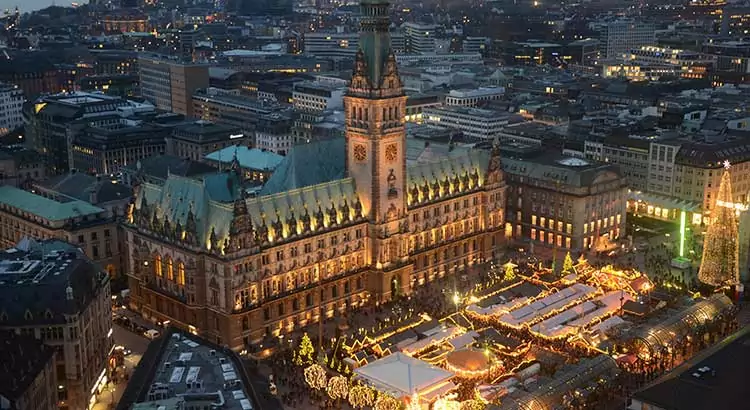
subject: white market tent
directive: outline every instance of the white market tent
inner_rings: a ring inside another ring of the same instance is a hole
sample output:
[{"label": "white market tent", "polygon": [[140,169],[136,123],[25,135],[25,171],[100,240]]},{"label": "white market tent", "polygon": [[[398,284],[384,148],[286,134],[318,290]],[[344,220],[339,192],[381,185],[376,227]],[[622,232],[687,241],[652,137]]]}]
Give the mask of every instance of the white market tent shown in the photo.
[{"label": "white market tent", "polygon": [[450,380],[454,377],[453,373],[402,353],[397,352],[363,366],[354,370],[355,377],[376,389],[390,394],[394,397],[400,399],[417,395],[424,397],[436,390],[444,390],[447,386],[454,387]]}]

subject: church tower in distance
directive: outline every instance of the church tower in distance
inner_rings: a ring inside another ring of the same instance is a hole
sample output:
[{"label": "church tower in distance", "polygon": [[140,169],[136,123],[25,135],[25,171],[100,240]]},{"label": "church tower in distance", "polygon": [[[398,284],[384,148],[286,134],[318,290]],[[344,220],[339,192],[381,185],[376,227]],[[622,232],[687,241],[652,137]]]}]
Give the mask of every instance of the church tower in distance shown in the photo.
[{"label": "church tower in distance", "polygon": [[404,119],[407,99],[398,73],[395,55],[391,49],[389,7],[388,0],[361,0],[362,15],[359,45],[350,86],[344,99],[346,116],[346,167],[348,176],[355,180],[356,188],[363,204],[363,212],[369,216],[371,227],[370,237],[373,244],[370,263],[377,271],[394,269],[409,258],[402,236],[406,230],[407,201],[406,182],[406,148]]}]

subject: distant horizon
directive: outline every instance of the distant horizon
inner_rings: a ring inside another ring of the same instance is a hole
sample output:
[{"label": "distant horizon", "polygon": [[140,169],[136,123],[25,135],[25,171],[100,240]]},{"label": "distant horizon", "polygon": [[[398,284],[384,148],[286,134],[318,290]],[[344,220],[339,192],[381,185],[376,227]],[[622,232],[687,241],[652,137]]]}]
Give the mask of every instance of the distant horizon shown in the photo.
[{"label": "distant horizon", "polygon": [[[13,10],[17,6],[22,13],[32,12],[46,8],[53,5],[67,7],[69,7],[73,1],[71,0],[27,0],[22,2],[17,0],[0,0],[0,12],[1,12],[7,9]],[[80,0],[78,4],[88,4],[88,0]]]}]

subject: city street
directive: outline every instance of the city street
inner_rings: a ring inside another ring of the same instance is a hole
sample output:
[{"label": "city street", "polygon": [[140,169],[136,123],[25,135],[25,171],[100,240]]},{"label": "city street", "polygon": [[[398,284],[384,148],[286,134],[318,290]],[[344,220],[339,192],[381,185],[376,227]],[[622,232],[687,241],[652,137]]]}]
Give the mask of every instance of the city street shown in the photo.
[{"label": "city street", "polygon": [[115,408],[117,403],[125,389],[127,382],[138,364],[142,356],[145,352],[150,342],[149,340],[118,325],[113,324],[113,336],[115,341],[115,345],[123,346],[132,352],[124,358],[124,364],[121,368],[120,373],[121,377],[116,384],[110,383],[103,393],[99,396],[99,400],[92,409],[97,410],[106,410]]}]

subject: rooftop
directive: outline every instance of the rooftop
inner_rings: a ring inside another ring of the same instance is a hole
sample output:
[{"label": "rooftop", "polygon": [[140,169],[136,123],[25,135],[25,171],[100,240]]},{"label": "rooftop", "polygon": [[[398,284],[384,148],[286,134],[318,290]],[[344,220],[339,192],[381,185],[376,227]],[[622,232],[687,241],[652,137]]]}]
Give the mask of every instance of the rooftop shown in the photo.
[{"label": "rooftop", "polygon": [[141,159],[135,164],[128,165],[122,169],[128,172],[142,174],[152,179],[166,180],[169,175],[176,175],[186,177],[194,177],[217,172],[216,168],[207,164],[200,162],[169,155],[162,155]]},{"label": "rooftop", "polygon": [[45,345],[33,337],[17,335],[15,332],[10,331],[0,333],[0,396],[13,401],[21,396],[29,387],[52,359],[54,353],[53,349]]},{"label": "rooftop", "polygon": [[233,145],[211,153],[205,156],[206,159],[226,164],[230,163],[236,158],[241,168],[269,171],[275,170],[277,166],[281,163],[284,157],[272,152],[254,148],[249,148],[243,145]]},{"label": "rooftop", "polygon": [[716,345],[683,364],[635,394],[633,399],[665,409],[676,410],[726,408],[745,408],[747,403],[745,390],[747,382],[750,378],[750,369],[747,365],[750,361],[750,327],[746,327]]},{"label": "rooftop", "polygon": [[13,248],[0,252],[0,321],[5,326],[12,326],[66,323],[66,315],[81,313],[88,305],[109,283],[109,276],[97,265],[86,258],[82,251],[69,243],[58,240],[37,241],[32,239],[24,238]]},{"label": "rooftop", "polygon": [[[174,400],[188,406],[195,405],[201,408],[215,407],[232,410],[273,409],[277,407],[268,403],[260,404],[249,377],[240,358],[233,352],[195,336],[170,328],[162,337],[151,343],[141,362],[135,371],[116,409],[129,409],[134,408],[147,409],[176,404]],[[159,404],[154,401],[153,397],[158,397]],[[163,408],[180,408],[172,406]]]},{"label": "rooftop", "polygon": [[121,184],[116,181],[104,179],[86,174],[77,172],[66,174],[54,177],[39,184],[40,188],[83,201],[91,202],[92,194],[96,197],[93,204],[97,204],[127,199],[133,195],[133,190],[125,185]]},{"label": "rooftop", "polygon": [[49,221],[60,221],[94,215],[105,212],[105,210],[80,200],[73,200],[66,202],[61,202],[28,192],[21,189],[5,185],[7,186],[0,186],[0,204],[6,205],[40,217]]}]

